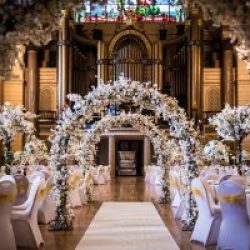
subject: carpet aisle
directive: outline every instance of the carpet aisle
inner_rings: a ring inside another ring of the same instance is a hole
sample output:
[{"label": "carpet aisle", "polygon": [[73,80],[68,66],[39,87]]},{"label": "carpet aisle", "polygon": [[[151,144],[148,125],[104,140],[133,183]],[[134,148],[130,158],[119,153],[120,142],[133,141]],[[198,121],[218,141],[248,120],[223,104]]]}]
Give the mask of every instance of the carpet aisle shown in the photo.
[{"label": "carpet aisle", "polygon": [[104,202],[91,223],[85,234],[76,248],[76,250],[176,250],[180,248],[177,245],[160,217],[152,202]]}]

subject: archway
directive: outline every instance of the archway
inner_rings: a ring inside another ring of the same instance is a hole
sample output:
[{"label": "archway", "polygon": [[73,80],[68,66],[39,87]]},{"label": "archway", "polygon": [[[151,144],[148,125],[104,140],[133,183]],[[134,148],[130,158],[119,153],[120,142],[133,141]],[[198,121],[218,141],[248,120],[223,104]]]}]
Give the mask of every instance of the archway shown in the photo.
[{"label": "archway", "polygon": [[200,154],[201,150],[200,143],[198,139],[198,132],[195,130],[193,121],[188,121],[184,109],[180,108],[175,99],[166,95],[162,94],[154,87],[150,87],[148,83],[144,84],[122,78],[114,83],[104,84],[100,84],[90,92],[82,99],[81,96],[74,94],[69,94],[69,100],[73,102],[72,108],[67,108],[61,115],[61,119],[56,126],[54,140],[52,140],[51,156],[51,160],[56,172],[56,189],[58,194],[57,199],[58,203],[57,208],[57,217],[53,224],[53,228],[66,228],[71,225],[69,212],[67,206],[67,192],[68,188],[67,183],[68,176],[67,172],[67,168],[65,164],[65,158],[68,142],[71,135],[76,128],[80,129],[85,126],[86,122],[92,120],[95,113],[100,113],[104,108],[116,103],[120,103],[128,100],[138,106],[140,110],[146,109],[154,111],[156,117],[162,118],[170,124],[170,134],[179,139],[180,145],[183,150],[186,168],[186,175],[188,178],[187,196],[189,201],[187,207],[189,218],[187,226],[193,226],[196,217],[193,201],[191,194],[191,181],[199,174]]},{"label": "archway", "polygon": [[82,138],[80,149],[79,160],[79,168],[83,168],[84,173],[88,172],[91,166],[95,165],[96,145],[100,142],[101,136],[105,131],[109,131],[113,127],[119,127],[123,125],[130,125],[139,129],[143,133],[148,136],[153,145],[155,154],[161,159],[158,162],[159,166],[164,170],[164,183],[166,184],[167,188],[164,187],[165,192],[161,198],[161,201],[170,202],[169,189],[168,190],[169,182],[169,171],[167,161],[169,157],[173,152],[171,150],[172,145],[177,143],[175,141],[171,140],[169,135],[166,130],[159,129],[151,119],[146,116],[138,114],[130,114],[123,113],[117,116],[112,116],[108,115],[103,118],[92,126],[91,130],[86,133]]},{"label": "archway", "polygon": [[114,62],[113,67],[113,73],[114,79],[118,79],[121,73],[124,73],[125,76],[132,80],[143,81],[147,81],[147,76],[145,76],[145,72],[148,72],[146,63],[148,58],[147,50],[145,44],[141,39],[134,35],[127,35],[129,36],[124,36],[119,39],[116,43],[113,49],[112,56],[112,61]]}]

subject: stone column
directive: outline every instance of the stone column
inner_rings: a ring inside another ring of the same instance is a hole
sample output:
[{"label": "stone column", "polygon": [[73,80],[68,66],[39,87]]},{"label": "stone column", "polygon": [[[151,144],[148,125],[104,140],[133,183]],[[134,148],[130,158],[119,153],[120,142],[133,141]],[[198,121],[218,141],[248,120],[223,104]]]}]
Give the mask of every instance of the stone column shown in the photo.
[{"label": "stone column", "polygon": [[115,136],[109,136],[109,164],[111,168],[111,176],[112,178],[115,177],[116,160],[116,151],[115,153],[116,148],[115,144],[116,140],[115,141]]},{"label": "stone column", "polygon": [[57,109],[59,115],[63,109],[66,102],[66,97],[69,92],[69,46],[71,45],[70,36],[69,19],[70,13],[66,10],[62,10],[63,16],[61,21],[61,25],[59,33],[58,50],[58,59],[57,80]]},{"label": "stone column", "polygon": [[0,104],[1,106],[4,102],[4,81],[2,77],[0,75]]},{"label": "stone column", "polygon": [[145,170],[145,166],[146,166],[151,164],[151,145],[150,140],[148,136],[145,136],[144,139],[144,168]]},{"label": "stone column", "polygon": [[221,92],[221,103],[223,109],[225,105],[226,104],[228,103],[231,106],[235,105],[234,104],[234,93],[233,74],[233,51],[229,48],[227,48],[223,50],[222,55],[223,59],[222,70]]},{"label": "stone column", "polygon": [[25,104],[26,110],[27,110],[33,113],[37,114],[39,110],[39,77],[37,51],[33,49],[32,49],[28,51],[28,60],[27,64],[28,72],[28,79],[26,87],[25,96]]},{"label": "stone column", "polygon": [[[0,104],[1,106],[4,102],[4,94],[3,96],[4,88],[4,81],[1,77],[0,75]],[[2,141],[0,141],[0,164],[4,163],[3,162],[3,154]]]},{"label": "stone column", "polygon": [[[70,44],[69,49],[69,64],[68,71],[69,77],[68,75],[69,80],[68,85],[68,93],[72,93],[73,91],[73,67],[74,61],[73,55],[74,51],[74,47]],[[69,35],[69,39],[70,43],[71,43],[72,43],[73,39],[74,29],[74,22],[73,20],[69,20],[69,30],[70,28]]]},{"label": "stone column", "polygon": [[159,40],[158,44],[159,48],[158,58],[159,62],[158,71],[159,69],[158,78],[158,84],[159,88],[158,88],[161,93],[163,90],[163,51],[162,44]]},{"label": "stone column", "polygon": [[97,66],[97,71],[98,83],[99,85],[102,77],[102,70],[101,61],[102,57],[101,59],[102,55],[102,42],[100,41],[98,41],[97,48],[97,59],[98,63]]},{"label": "stone column", "polygon": [[48,67],[49,66],[50,56],[50,50],[49,49],[45,49],[44,51],[44,55],[42,65],[42,67]]},{"label": "stone column", "polygon": [[153,63],[154,67],[153,66],[154,70],[154,73],[153,84],[157,84],[158,88],[159,86],[159,66],[158,62],[159,58],[159,44],[157,43],[155,43],[153,47],[155,49],[153,50],[154,56],[154,65]]},{"label": "stone column", "polygon": [[200,12],[197,8],[193,7],[191,10],[191,15],[190,38],[189,44],[190,48],[190,71],[191,93],[191,116],[196,119],[196,120],[201,118],[202,113],[201,82],[201,21]]}]

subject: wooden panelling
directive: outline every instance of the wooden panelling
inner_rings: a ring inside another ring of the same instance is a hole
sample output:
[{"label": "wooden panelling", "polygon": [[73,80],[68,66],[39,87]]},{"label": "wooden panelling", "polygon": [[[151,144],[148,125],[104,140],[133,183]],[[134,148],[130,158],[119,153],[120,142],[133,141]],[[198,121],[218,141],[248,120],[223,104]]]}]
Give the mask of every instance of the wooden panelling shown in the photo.
[{"label": "wooden panelling", "polygon": [[219,68],[205,68],[203,72],[203,111],[219,111],[220,109],[220,102],[221,104],[220,95],[221,69]]},{"label": "wooden panelling", "polygon": [[55,84],[56,82],[56,68],[40,68],[39,71],[39,75],[40,83],[43,84],[43,83],[48,84],[50,83]]},{"label": "wooden panelling", "polygon": [[3,96],[4,102],[9,102],[13,105],[18,105],[23,104],[24,100],[23,99],[23,81],[17,80],[6,80],[8,81],[4,81],[4,98]]},{"label": "wooden panelling", "polygon": [[248,136],[247,136],[245,140],[243,142],[243,149],[248,150],[246,151],[250,152],[250,135]]},{"label": "wooden panelling", "polygon": [[40,68],[39,72],[40,86],[40,93],[39,110],[42,111],[56,111],[56,68]]},{"label": "wooden panelling", "polygon": [[221,69],[219,68],[205,68],[203,72],[203,75],[204,85],[208,85],[206,84],[212,85],[210,84],[220,85],[221,75]]},{"label": "wooden panelling", "polygon": [[237,104],[240,105],[250,104],[250,75],[247,69],[247,66],[245,61],[238,59],[237,63],[238,63],[237,82]]}]

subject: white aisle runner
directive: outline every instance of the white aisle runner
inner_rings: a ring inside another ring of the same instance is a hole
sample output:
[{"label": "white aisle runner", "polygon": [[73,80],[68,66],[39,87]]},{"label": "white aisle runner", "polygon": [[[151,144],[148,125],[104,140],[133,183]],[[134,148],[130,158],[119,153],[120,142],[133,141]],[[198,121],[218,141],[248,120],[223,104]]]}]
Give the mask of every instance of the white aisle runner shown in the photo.
[{"label": "white aisle runner", "polygon": [[148,202],[104,202],[91,223],[85,234],[76,248],[76,250],[177,250],[179,248],[165,226],[156,209],[152,203]]}]

